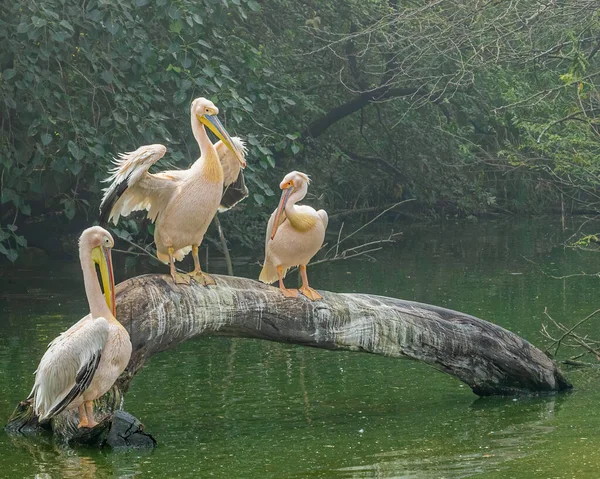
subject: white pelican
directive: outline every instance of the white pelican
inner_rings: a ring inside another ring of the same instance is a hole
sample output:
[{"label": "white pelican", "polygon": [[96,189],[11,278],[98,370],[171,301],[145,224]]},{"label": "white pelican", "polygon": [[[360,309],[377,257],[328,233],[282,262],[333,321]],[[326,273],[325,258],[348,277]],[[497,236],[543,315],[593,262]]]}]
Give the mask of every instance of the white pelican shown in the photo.
[{"label": "white pelican", "polygon": [[[112,386],[129,362],[132,348],[129,336],[125,328],[115,319],[115,304],[114,281],[110,251],[114,244],[112,236],[103,228],[96,226],[85,230],[80,237],[79,252],[86,294],[90,309],[90,313],[51,342],[37,369],[33,388],[29,398],[33,398],[33,408],[40,421],[44,421],[66,410],[79,409],[79,427],[93,427],[98,424],[94,418],[93,401],[106,393]],[[99,264],[104,291],[104,299],[93,263]]]},{"label": "white pelican", "polygon": [[310,181],[308,175],[294,170],[286,175],[280,185],[283,192],[278,208],[271,216],[267,228],[265,248],[265,261],[259,277],[260,281],[271,284],[279,278],[279,287],[285,297],[297,297],[298,290],[285,288],[283,281],[287,270],[291,267],[299,265],[302,278],[302,286],[299,291],[308,298],[312,300],[317,300],[323,298],[314,289],[309,286],[306,271],[306,265],[322,246],[328,221],[328,216],[325,210],[317,211],[308,205],[295,205],[305,197]]},{"label": "white pelican", "polygon": [[[201,152],[200,158],[187,170],[174,170],[153,174],[148,172],[149,168],[165,154],[167,148],[161,144],[142,146],[133,152],[120,155],[120,159],[115,160],[116,167],[111,171],[112,175],[106,180],[112,183],[106,190],[100,208],[100,225],[111,219],[116,226],[120,216],[127,216],[131,211],[148,210],[148,218],[156,223],[154,236],[158,259],[170,265],[170,271],[174,281],[179,284],[189,284],[191,276],[204,285],[214,284],[214,279],[201,271],[198,255],[198,248],[208,227],[218,209],[227,210],[248,195],[241,169],[245,167],[245,147],[242,139],[230,137],[216,116],[219,109],[209,100],[199,97],[191,103],[191,126]],[[188,276],[176,273],[174,260],[180,261],[192,250],[195,268]],[[208,126],[221,141],[213,146],[203,125]]]}]

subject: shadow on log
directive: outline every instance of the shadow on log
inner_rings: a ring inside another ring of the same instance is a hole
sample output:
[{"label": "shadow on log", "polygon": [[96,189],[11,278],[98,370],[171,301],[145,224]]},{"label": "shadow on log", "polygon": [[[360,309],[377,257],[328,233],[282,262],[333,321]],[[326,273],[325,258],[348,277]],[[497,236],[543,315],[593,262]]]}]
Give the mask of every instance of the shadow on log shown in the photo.
[{"label": "shadow on log", "polygon": [[[479,396],[530,394],[561,391],[572,387],[552,360],[541,351],[515,334],[501,327],[466,314],[426,304],[367,294],[341,294],[322,291],[323,301],[312,302],[301,296],[296,299],[284,298],[276,288],[248,279],[216,275],[217,287],[175,285],[168,275],[145,275],[122,282],[117,288],[117,317],[130,333],[133,349],[129,365],[110,392],[95,402],[99,417],[107,417],[93,429],[77,429],[78,418],[76,411],[61,414],[44,428],[52,432],[59,441],[72,444],[108,445],[112,447],[153,447],[155,440],[143,431],[143,426],[132,416],[121,411],[122,399],[132,379],[152,354],[172,348],[192,337],[216,335],[255,338],[333,350],[357,351],[422,361],[464,382]],[[32,411],[28,401],[18,404],[6,427],[9,432],[30,433],[43,431]]]}]

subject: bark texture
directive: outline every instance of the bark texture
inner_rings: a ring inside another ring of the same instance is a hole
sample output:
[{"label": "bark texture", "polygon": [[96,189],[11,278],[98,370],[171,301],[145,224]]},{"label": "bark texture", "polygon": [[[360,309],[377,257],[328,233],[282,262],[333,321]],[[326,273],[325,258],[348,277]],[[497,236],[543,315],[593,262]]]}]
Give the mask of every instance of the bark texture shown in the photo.
[{"label": "bark texture", "polygon": [[[130,416],[132,422],[122,430],[141,433],[138,445],[135,439],[121,438],[121,443],[111,444],[111,428],[116,417],[123,421],[124,414],[116,414],[131,380],[152,354],[169,349],[190,338],[215,335],[256,338],[333,350],[357,351],[422,361],[461,380],[480,396],[527,394],[561,391],[572,387],[552,360],[541,351],[517,335],[501,327],[466,314],[426,304],[367,294],[341,294],[322,291],[323,301],[312,302],[301,296],[296,299],[284,298],[278,289],[249,279],[215,275],[217,285],[212,287],[175,285],[168,275],[145,275],[122,282],[117,288],[117,316],[130,333],[133,349],[130,363],[111,391],[98,401],[96,407],[108,417],[94,431],[77,430],[77,413],[70,412],[53,419],[50,428],[62,442],[105,444],[114,446],[153,445],[155,440],[143,432],[143,427]],[[41,429],[26,400],[20,404],[9,421],[7,430],[23,432]]]}]

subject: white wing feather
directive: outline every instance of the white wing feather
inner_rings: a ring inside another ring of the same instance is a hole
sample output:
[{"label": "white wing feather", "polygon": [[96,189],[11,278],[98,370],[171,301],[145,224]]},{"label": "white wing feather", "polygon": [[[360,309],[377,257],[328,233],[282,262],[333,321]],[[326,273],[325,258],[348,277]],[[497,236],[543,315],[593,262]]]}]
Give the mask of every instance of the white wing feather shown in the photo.
[{"label": "white wing feather", "polygon": [[186,171],[167,171],[155,174],[149,173],[148,169],[164,156],[166,149],[165,145],[156,144],[142,146],[133,152],[121,154],[114,161],[115,167],[110,171],[111,175],[104,181],[112,183],[105,191],[101,204],[101,225],[104,219],[111,221],[116,225],[120,217],[129,215],[133,211],[148,210],[148,217],[154,222],[160,211],[165,208],[172,195],[185,177]]},{"label": "white wing feather", "polygon": [[103,349],[109,333],[109,322],[102,317],[93,319],[89,314],[51,342],[48,349],[42,358],[35,374],[35,382],[30,397],[33,397],[33,404],[34,410],[41,420],[47,419],[47,415],[60,403],[75,386],[78,372],[92,361],[95,355]]},{"label": "white wing feather", "polygon": [[[222,141],[218,141],[214,146],[220,159],[224,175],[224,187],[228,186],[236,181],[241,170],[241,164],[236,156]],[[231,137],[233,145],[242,155],[244,159],[248,151],[244,141],[238,137]]]}]

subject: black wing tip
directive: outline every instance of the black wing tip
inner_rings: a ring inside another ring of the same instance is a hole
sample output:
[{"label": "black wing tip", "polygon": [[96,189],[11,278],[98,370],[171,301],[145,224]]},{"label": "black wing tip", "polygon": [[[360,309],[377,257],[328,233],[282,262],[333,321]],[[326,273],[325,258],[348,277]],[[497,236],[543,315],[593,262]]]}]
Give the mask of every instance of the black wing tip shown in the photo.
[{"label": "black wing tip", "polygon": [[247,197],[249,194],[248,188],[246,186],[244,176],[241,170],[238,177],[232,184],[228,185],[224,192],[221,200],[220,207],[221,211],[225,211],[231,209],[238,203]]},{"label": "black wing tip", "polygon": [[125,179],[121,182],[110,189],[106,197],[102,201],[100,205],[99,212],[99,225],[105,228],[108,224],[111,212],[113,207],[128,187],[128,183]]},{"label": "black wing tip", "polygon": [[94,355],[89,362],[82,367],[77,373],[74,385],[67,395],[53,408],[49,412],[45,417],[50,418],[59,414],[74,400],[88,388],[94,376],[101,358],[101,349],[94,354]]}]

